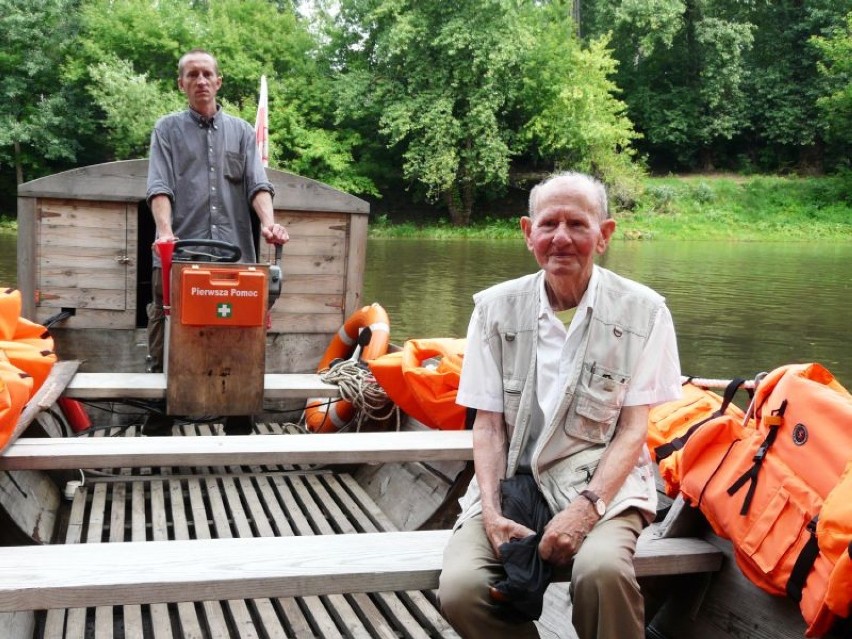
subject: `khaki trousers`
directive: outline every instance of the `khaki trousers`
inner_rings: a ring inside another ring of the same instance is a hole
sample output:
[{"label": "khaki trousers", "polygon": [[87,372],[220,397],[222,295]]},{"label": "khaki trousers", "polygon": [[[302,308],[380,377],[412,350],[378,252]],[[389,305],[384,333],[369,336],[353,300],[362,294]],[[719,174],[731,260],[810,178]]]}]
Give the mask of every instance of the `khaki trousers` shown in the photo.
[{"label": "khaki trousers", "polygon": [[[596,526],[586,539],[569,567],[557,569],[554,576],[561,579],[571,577],[569,589],[572,600],[572,623],[580,639],[644,639],[644,602],[634,573],[633,560],[637,540],[645,521],[637,510],[632,509]],[[488,587],[504,577],[501,563],[495,557],[484,531],[481,516],[477,515],[464,523],[452,536],[445,550],[438,594],[442,612],[454,629],[465,639],[479,637],[486,639],[539,637],[534,623],[513,623],[504,621],[495,613],[496,607],[489,598]]]}]

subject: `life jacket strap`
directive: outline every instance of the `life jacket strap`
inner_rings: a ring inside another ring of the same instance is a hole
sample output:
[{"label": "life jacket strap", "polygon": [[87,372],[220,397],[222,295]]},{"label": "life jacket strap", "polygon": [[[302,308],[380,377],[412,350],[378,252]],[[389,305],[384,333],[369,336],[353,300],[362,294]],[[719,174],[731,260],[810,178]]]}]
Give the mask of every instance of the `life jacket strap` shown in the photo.
[{"label": "life jacket strap", "polygon": [[[739,491],[746,482],[749,482],[749,487],[747,493],[740,510],[740,515],[744,516],[748,514],[753,497],[756,490],[759,471],[768,452],[777,437],[780,426],[777,422],[782,420],[770,420],[774,423],[769,428],[767,435],[756,453],[753,457],[754,464],[747,470],[727,489],[727,493],[732,496]],[[785,399],[777,410],[772,412],[772,417],[782,418],[788,401]]]},{"label": "life jacket strap", "polygon": [[737,391],[744,382],[744,378],[734,378],[727,386],[724,392],[722,404],[719,409],[710,416],[700,421],[692,426],[681,436],[674,438],[670,441],[655,448],[654,452],[658,463],[683,448],[688,440],[699,428],[710,420],[725,414]]},{"label": "life jacket strap", "polygon": [[786,591],[788,596],[797,603],[801,602],[803,591],[807,578],[810,573],[819,554],[819,547],[816,533],[818,518],[818,514],[811,519],[806,528],[810,535],[808,540],[797,558],[792,570],[786,586]]}]

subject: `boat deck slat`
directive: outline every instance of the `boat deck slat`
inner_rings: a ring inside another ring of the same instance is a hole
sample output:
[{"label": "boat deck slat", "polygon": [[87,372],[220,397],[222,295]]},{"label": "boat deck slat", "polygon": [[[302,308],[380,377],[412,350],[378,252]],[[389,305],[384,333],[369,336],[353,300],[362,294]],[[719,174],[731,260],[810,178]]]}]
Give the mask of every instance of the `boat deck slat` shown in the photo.
[{"label": "boat deck slat", "polygon": [[[64,538],[66,544],[146,542],[173,540],[220,540],[253,537],[279,537],[389,531],[395,528],[351,476],[308,467],[256,464],[240,466],[199,466],[193,465],[113,469],[114,476],[92,477],[75,493]],[[301,637],[342,638],[457,637],[439,615],[433,593],[414,592],[394,593],[357,593],[314,596],[106,606],[41,612],[44,636],[59,639],[159,639]],[[214,435],[218,428],[204,425],[185,425],[186,435]],[[282,433],[280,425],[259,425],[260,433]],[[111,439],[106,431],[92,441]],[[138,444],[155,438],[132,438]],[[234,438],[211,437],[229,443]],[[277,552],[287,553],[286,544]]]},{"label": "boat deck slat", "polygon": [[[166,397],[166,375],[162,373],[82,373],[78,372],[72,378],[63,392],[67,397],[90,400],[125,399],[162,399]],[[300,373],[266,373],[264,377],[264,398],[272,400],[317,398],[335,398],[339,396],[339,386],[322,382],[318,374]]]}]

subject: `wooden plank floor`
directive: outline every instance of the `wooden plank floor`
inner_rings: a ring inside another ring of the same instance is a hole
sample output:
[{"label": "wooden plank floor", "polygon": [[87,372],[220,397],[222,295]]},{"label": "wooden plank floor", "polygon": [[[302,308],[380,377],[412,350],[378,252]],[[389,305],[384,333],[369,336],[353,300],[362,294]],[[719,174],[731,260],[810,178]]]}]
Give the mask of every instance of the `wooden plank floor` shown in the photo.
[{"label": "wooden plank floor", "polygon": [[[151,540],[303,535],[383,531],[396,529],[372,500],[350,476],[320,469],[249,466],[245,467],[172,467],[155,469],[105,469],[102,475],[89,477],[74,495],[64,536],[64,543],[113,542]],[[435,592],[404,592],[277,599],[262,599],[130,606],[48,611],[39,614],[39,636],[48,639],[257,639],[290,637],[416,639],[457,636],[438,613]],[[186,425],[184,435],[216,435],[219,427]],[[282,432],[279,425],[258,425],[259,433]]]}]

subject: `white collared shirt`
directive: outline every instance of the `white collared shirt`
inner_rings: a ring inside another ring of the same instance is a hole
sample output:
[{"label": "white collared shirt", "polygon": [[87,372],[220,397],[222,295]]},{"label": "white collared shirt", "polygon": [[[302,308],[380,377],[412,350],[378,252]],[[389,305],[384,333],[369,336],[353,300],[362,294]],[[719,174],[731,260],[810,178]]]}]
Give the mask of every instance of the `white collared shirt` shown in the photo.
[{"label": "white collared shirt", "polygon": [[[538,322],[537,363],[537,394],[544,416],[544,423],[549,423],[557,407],[561,392],[567,382],[584,335],[589,326],[599,275],[595,266],[586,291],[567,330],[553,312],[544,289],[544,278],[542,278]],[[659,404],[680,397],[680,369],[676,338],[671,314],[667,307],[661,306],[643,352],[642,361],[630,382],[623,406]],[[464,406],[495,412],[503,412],[503,379],[499,364],[480,338],[483,334],[480,313],[475,309],[469,325],[457,403]]]}]

